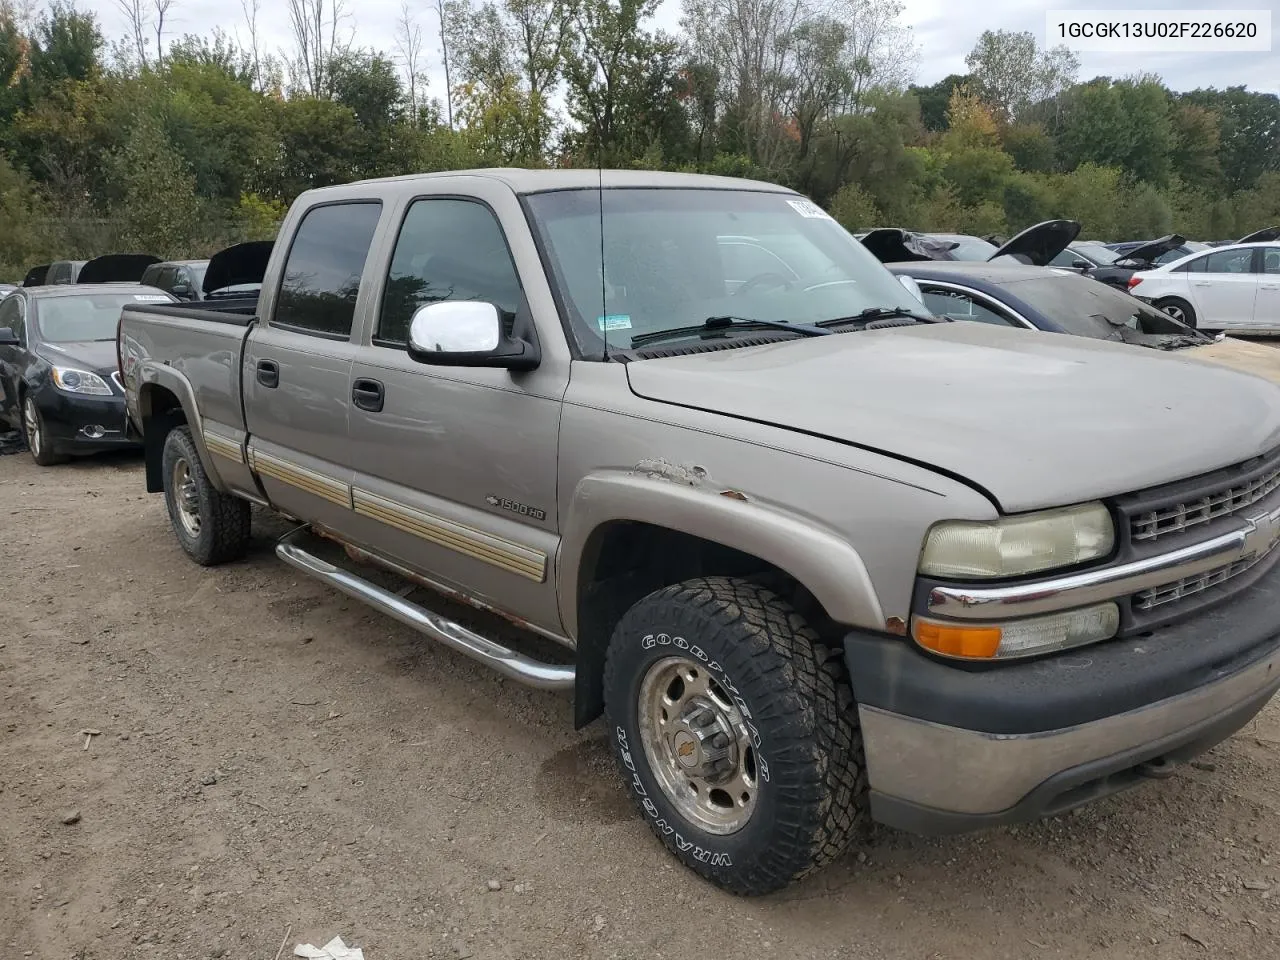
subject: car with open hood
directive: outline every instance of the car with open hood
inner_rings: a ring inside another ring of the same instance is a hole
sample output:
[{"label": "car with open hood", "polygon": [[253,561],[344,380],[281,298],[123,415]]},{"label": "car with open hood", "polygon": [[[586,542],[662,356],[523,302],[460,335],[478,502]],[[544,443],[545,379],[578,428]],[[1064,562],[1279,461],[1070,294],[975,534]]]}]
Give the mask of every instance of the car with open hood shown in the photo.
[{"label": "car with open hood", "polygon": [[1050,220],[1029,227],[999,246],[991,240],[961,235],[920,233],[899,228],[877,228],[854,236],[883,263],[934,261],[959,261],[966,262],[993,261],[1003,258],[1034,265],[1045,265],[1061,253],[1080,233],[1080,223],[1068,220]]},{"label": "car with open hood", "polygon": [[[1036,819],[1159,777],[1247,724],[1280,687],[1280,387],[1253,375],[1103,339],[939,320],[822,208],[790,189],[741,179],[639,171],[485,169],[372,180],[303,192],[285,215],[256,303],[138,304],[122,311],[117,346],[131,425],[144,440],[146,490],[163,496],[174,537],[194,563],[214,566],[246,553],[255,504],[291,517],[291,532],[274,547],[280,561],[519,683],[563,692],[578,728],[600,719],[625,790],[659,842],[691,870],[740,895],[775,891],[840,856],[867,817],[914,832],[955,832]],[[441,607],[418,586],[503,617],[501,630]]]},{"label": "car with open hood", "polygon": [[125,401],[115,348],[115,333],[123,307],[136,304],[174,302],[171,296],[159,290],[128,283],[105,283],[65,284],[21,288],[0,302],[0,419],[23,432],[29,452],[39,465],[53,465],[71,456],[136,445],[136,440],[127,436]]},{"label": "car with open hood", "polygon": [[253,297],[260,291],[262,278],[273,243],[269,241],[250,241],[224,248],[206,260],[157,261],[147,267],[141,279],[142,283],[168,291],[180,300],[191,301]]}]

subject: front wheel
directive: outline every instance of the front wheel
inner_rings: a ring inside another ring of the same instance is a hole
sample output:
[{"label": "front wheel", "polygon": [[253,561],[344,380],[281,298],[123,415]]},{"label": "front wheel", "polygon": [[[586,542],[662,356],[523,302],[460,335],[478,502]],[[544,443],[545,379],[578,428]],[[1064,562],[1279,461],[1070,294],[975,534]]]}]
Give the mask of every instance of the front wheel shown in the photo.
[{"label": "front wheel", "polygon": [[242,499],[220,492],[211,484],[202,464],[189,427],[182,426],[172,429],[165,438],[162,460],[165,499],[172,525],[180,543],[189,556],[199,564],[207,566],[238,559],[244,555],[249,542],[251,517],[249,504]]},{"label": "front wheel", "polygon": [[838,651],[828,651],[794,608],[765,588],[743,580],[709,577],[671,586],[642,599],[625,614],[611,638],[604,675],[606,714],[625,781],[655,834],[684,864],[723,888],[738,894],[764,894],[781,888],[834,859],[846,848],[863,811],[866,789],[865,763],[851,695]]},{"label": "front wheel", "polygon": [[1176,320],[1192,328],[1197,328],[1197,318],[1193,307],[1185,301],[1179,298],[1167,298],[1155,301],[1154,306]]},{"label": "front wheel", "polygon": [[47,430],[41,413],[34,397],[28,395],[23,399],[22,411],[23,431],[28,448],[36,465],[49,466],[65,462],[67,458],[54,452],[51,438]]}]

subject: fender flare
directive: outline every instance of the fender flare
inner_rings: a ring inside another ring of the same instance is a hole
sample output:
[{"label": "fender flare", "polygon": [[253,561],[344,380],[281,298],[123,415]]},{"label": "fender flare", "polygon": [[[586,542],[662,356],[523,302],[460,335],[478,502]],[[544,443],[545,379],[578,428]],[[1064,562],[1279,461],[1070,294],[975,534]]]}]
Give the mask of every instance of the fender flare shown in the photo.
[{"label": "fender flare", "polygon": [[217,469],[216,464],[205,443],[201,418],[193,389],[188,379],[179,371],[170,366],[149,361],[141,361],[131,373],[137,384],[138,403],[144,443],[149,449],[153,443],[163,442],[163,437],[153,441],[152,434],[145,427],[150,414],[144,399],[148,393],[147,386],[154,386],[166,389],[177,397],[186,419],[205,472],[211,484],[221,493],[229,492]]},{"label": "fender flare", "polygon": [[878,631],[886,629],[882,608],[863,560],[850,542],[804,517],[778,508],[775,504],[746,501],[671,480],[621,471],[584,477],[573,493],[556,563],[562,621],[568,636],[578,642],[580,564],[594,531],[613,521],[634,521],[675,530],[753,555],[786,572],[809,590],[836,622]]}]

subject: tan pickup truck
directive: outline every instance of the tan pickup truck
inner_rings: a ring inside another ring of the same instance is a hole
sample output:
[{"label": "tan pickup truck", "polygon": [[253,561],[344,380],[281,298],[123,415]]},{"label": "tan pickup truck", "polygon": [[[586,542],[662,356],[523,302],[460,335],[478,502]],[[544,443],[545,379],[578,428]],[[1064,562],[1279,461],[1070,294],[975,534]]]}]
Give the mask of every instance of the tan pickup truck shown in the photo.
[{"label": "tan pickup truck", "polygon": [[177,540],[202,565],[237,560],[250,538],[250,503],[268,506],[347,546],[351,555],[506,617],[564,647],[558,661],[501,644],[375,583],[361,566],[326,562],[302,532],[277,545],[283,561],[513,678],[571,694],[579,727],[603,715],[625,786],[658,838],[685,864],[729,891],[773,891],[840,855],[865,817],[924,833],[960,831],[1045,816],[1156,777],[1229,735],[1256,714],[1280,685],[1280,387],[1222,367],[1117,343],[938,319],[846,232],[804,197],[768,184],[669,173],[488,170],[363,182],[304,193],[286,216],[257,300],[128,307],[117,343],[132,425],[145,442],[148,490],[164,493]]}]

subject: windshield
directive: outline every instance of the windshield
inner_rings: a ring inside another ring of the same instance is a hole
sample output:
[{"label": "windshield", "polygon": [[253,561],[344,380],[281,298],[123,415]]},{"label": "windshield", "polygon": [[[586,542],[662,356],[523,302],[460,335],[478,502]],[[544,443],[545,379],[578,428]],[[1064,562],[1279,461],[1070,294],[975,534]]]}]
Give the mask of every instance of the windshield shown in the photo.
[{"label": "windshield", "polygon": [[56,343],[115,339],[118,321],[123,307],[143,301],[169,302],[169,297],[159,294],[148,295],[104,293],[41,298],[38,302],[35,320],[41,337],[45,342]]},{"label": "windshield", "polygon": [[[601,356],[604,348],[629,349],[635,336],[702,325],[708,318],[726,316],[792,323],[811,323],[851,316],[871,306],[920,310],[920,305],[888,271],[844,229],[811,202],[790,194],[733,190],[643,189],[605,189],[602,214],[598,190],[570,190],[531,195],[527,200],[569,323],[585,356]],[[603,259],[600,224],[604,224]]]},{"label": "windshield", "polygon": [[1106,265],[1114,262],[1120,258],[1116,252],[1099,243],[1082,243],[1071,246],[1069,250],[1077,253],[1098,265]]},{"label": "windshield", "polygon": [[1123,340],[1122,328],[1141,334],[1186,336],[1208,343],[1210,339],[1129,295],[1103,283],[1075,274],[1055,274],[1009,282],[1002,285],[1011,293],[1034,307],[1069,333],[1101,339]]},{"label": "windshield", "polygon": [[958,243],[956,247],[950,250],[949,254],[957,261],[972,261],[976,262],[987,261],[999,248],[995,245],[981,238],[965,235],[943,234],[931,235],[943,241]]}]

